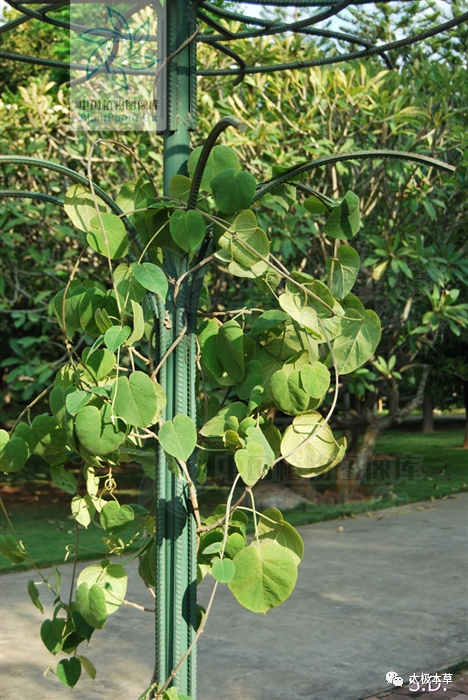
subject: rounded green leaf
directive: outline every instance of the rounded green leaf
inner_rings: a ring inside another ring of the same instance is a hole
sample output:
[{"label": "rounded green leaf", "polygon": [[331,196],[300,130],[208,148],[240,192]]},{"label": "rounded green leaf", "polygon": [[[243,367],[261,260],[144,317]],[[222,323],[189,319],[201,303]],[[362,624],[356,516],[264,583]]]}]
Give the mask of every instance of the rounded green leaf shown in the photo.
[{"label": "rounded green leaf", "polygon": [[77,586],[76,595],[76,609],[88,624],[97,629],[103,628],[106,622],[108,614],[107,609],[105,593],[102,587],[96,583],[89,585],[87,581],[83,581]]},{"label": "rounded green leaf", "polygon": [[59,465],[55,466],[53,465],[50,470],[53,483],[57,486],[62,490],[72,495],[76,493],[77,485],[76,479],[73,473],[66,470],[63,466]]},{"label": "rounded green leaf", "polygon": [[279,297],[279,302],[282,309],[295,321],[309,331],[311,331],[317,338],[321,338],[321,332],[317,314],[314,308],[307,303],[307,298],[305,292],[291,293],[286,292]]},{"label": "rounded green leaf", "polygon": [[[239,158],[233,149],[223,145],[216,145],[211,151],[208,157],[203,174],[201,185],[201,190],[206,190],[211,192],[210,184],[214,177],[224,170],[229,169],[233,169],[237,172],[240,168]],[[201,145],[191,153],[187,165],[189,173],[192,178],[195,172],[195,169],[202,151]]]},{"label": "rounded green leaf", "polygon": [[359,231],[360,225],[359,198],[353,192],[348,191],[340,204],[332,209],[332,211],[325,224],[323,231],[327,236],[344,240],[350,239]]},{"label": "rounded green leaf", "polygon": [[284,433],[281,445],[281,453],[289,464],[300,469],[303,476],[314,476],[325,471],[336,458],[339,447],[328,424],[323,424],[323,417],[315,411],[310,411],[296,417]]},{"label": "rounded green leaf", "polygon": [[141,264],[136,264],[133,269],[133,275],[143,288],[159,295],[165,301],[168,289],[168,281],[166,276],[162,270],[158,266],[151,263],[145,263]]},{"label": "rounded green leaf", "polygon": [[269,310],[260,315],[254,322],[251,329],[250,334],[255,337],[264,332],[281,325],[288,319],[288,314],[279,310]]},{"label": "rounded green leaf", "polygon": [[191,189],[192,181],[191,179],[183,175],[178,174],[173,177],[170,182],[169,191],[169,196],[180,200],[186,202]]},{"label": "rounded green leaf", "polygon": [[294,527],[284,520],[280,511],[275,508],[269,508],[264,511],[260,519],[258,526],[258,531],[260,539],[269,539],[286,548],[292,555],[295,560],[296,564],[299,564],[303,557],[304,551],[304,544],[302,539]]},{"label": "rounded green leaf", "polygon": [[[93,197],[90,191],[81,185],[76,184],[71,186],[66,192],[64,200],[64,207],[65,211],[73,223],[75,227],[84,232],[89,232],[91,225],[91,221],[96,215],[96,209]],[[96,197],[99,211],[106,212],[106,206],[99,197]]]},{"label": "rounded green leaf", "polygon": [[239,422],[243,420],[247,413],[247,406],[241,402],[235,402],[222,409],[200,429],[200,434],[206,437],[221,437],[225,432],[228,429],[227,424],[230,418],[235,417]]},{"label": "rounded green leaf", "polygon": [[73,516],[78,523],[84,527],[87,528],[91,522],[96,510],[91,495],[87,495],[83,497],[75,496],[71,502],[71,511]]},{"label": "rounded green leaf", "polygon": [[300,370],[300,377],[302,386],[310,397],[320,399],[328,390],[331,378],[329,370],[319,360],[310,365],[305,365]]},{"label": "rounded green leaf", "polygon": [[297,578],[297,568],[294,558],[288,550],[268,540],[260,540],[259,544],[255,541],[250,545],[242,550],[234,557],[235,572],[233,577],[228,584],[230,590],[241,605],[254,612],[265,613],[270,609],[279,605],[286,600],[294,588]]},{"label": "rounded green leaf", "polygon": [[88,348],[83,351],[82,359],[82,363],[85,368],[86,374],[88,374],[93,382],[98,381],[109,375],[116,365],[116,356],[107,349],[103,348],[91,352]]},{"label": "rounded green leaf", "polygon": [[65,685],[72,688],[76,685],[81,675],[81,661],[76,657],[72,657],[69,659],[63,659],[57,664],[56,672],[58,679]]},{"label": "rounded green leaf", "polygon": [[192,453],[196,445],[197,433],[195,426],[191,418],[183,414],[177,414],[173,420],[166,421],[161,427],[159,431],[159,440],[162,447],[169,455],[186,462]]},{"label": "rounded green leaf", "polygon": [[129,242],[126,230],[121,218],[113,214],[102,213],[100,217],[96,216],[91,220],[91,226],[87,235],[87,240],[90,246],[97,252],[111,259],[116,259],[124,257],[128,252],[129,246]]},{"label": "rounded green leaf", "polygon": [[214,197],[216,205],[221,211],[227,215],[246,209],[250,206],[255,195],[256,187],[256,180],[251,174],[245,171],[236,172],[232,167],[224,170],[214,177],[211,182],[211,187]]},{"label": "rounded green leaf", "polygon": [[100,289],[92,288],[86,291],[80,298],[79,306],[80,326],[87,333],[96,337],[100,335],[100,330],[95,321],[95,315],[97,310],[105,305],[106,296]]},{"label": "rounded green leaf", "polygon": [[104,592],[106,604],[106,610],[108,615],[116,612],[123,602],[126,593],[128,578],[124,568],[120,565],[116,564],[110,564],[106,559],[102,563],[86,567],[80,574],[77,581],[77,586],[80,586],[84,581],[91,587],[95,584],[101,587]]},{"label": "rounded green leaf", "polygon": [[160,416],[165,404],[164,391],[160,385],[143,372],[137,371],[131,374],[129,379],[122,375],[113,386],[112,393],[112,399],[115,414],[121,418],[130,425],[143,428],[148,427],[155,423]]},{"label": "rounded green leaf", "polygon": [[368,309],[363,314],[351,308],[346,311],[347,319],[341,319],[341,333],[333,342],[334,357],[340,374],[347,374],[364,365],[373,355],[380,341],[381,333],[380,320],[374,311]]},{"label": "rounded green leaf", "polygon": [[319,215],[324,213],[327,211],[327,207],[323,201],[317,195],[313,195],[303,200],[303,205],[308,212],[315,215]]},{"label": "rounded green leaf", "polygon": [[219,328],[217,336],[217,347],[219,359],[224,369],[228,374],[236,383],[240,383],[244,378],[245,371],[244,360],[244,349],[243,332],[241,327],[234,319],[225,323]]},{"label": "rounded green leaf", "polygon": [[170,229],[171,235],[175,243],[187,253],[192,253],[196,250],[203,240],[205,235],[205,223],[202,214],[196,210],[185,211],[181,210],[176,210],[172,215],[170,219]]},{"label": "rounded green leaf", "polygon": [[212,560],[212,574],[215,579],[216,580],[221,583],[226,583],[230,581],[233,577],[235,573],[235,565],[232,559],[226,558],[221,559],[218,557]]},{"label": "rounded green leaf", "polygon": [[327,279],[329,280],[330,290],[333,295],[339,299],[343,299],[351,290],[354,284],[360,269],[360,259],[356,250],[350,246],[342,245],[338,248],[336,257],[327,258],[326,265]]},{"label": "rounded green leaf", "polygon": [[135,516],[134,512],[130,505],[120,505],[115,501],[110,501],[103,506],[100,515],[100,523],[104,530],[111,535],[119,534],[125,531],[133,523]]},{"label": "rounded green leaf", "polygon": [[235,460],[237,468],[244,482],[248,486],[253,486],[263,474],[265,461],[265,450],[261,445],[255,442],[249,442],[244,449],[237,450],[235,453]]},{"label": "rounded green leaf", "polygon": [[107,402],[101,409],[89,405],[79,411],[75,418],[75,432],[79,442],[86,452],[94,456],[107,454],[117,449],[125,439],[126,435],[123,429],[120,428],[118,420],[112,420],[112,408]]},{"label": "rounded green leaf", "polygon": [[131,331],[129,326],[120,327],[122,326],[113,326],[107,330],[104,334],[104,342],[108,350],[113,353],[125,342],[130,335]]},{"label": "rounded green leaf", "polygon": [[[24,466],[29,456],[29,450],[27,442],[22,437],[13,437],[6,442],[5,441],[5,433],[8,438],[8,433],[2,429],[0,433],[2,436],[0,445],[0,470],[6,473],[10,473],[20,471]],[[3,449],[1,449],[2,443],[3,445]]]},{"label": "rounded green leaf", "polygon": [[42,641],[46,647],[52,654],[56,654],[61,650],[62,644],[62,637],[65,624],[65,620],[58,618],[51,620],[45,620],[41,626],[40,633]]},{"label": "rounded green leaf", "polygon": [[65,401],[66,409],[70,415],[74,416],[83,408],[87,405],[92,397],[92,394],[89,392],[79,390],[75,390],[67,394]]}]

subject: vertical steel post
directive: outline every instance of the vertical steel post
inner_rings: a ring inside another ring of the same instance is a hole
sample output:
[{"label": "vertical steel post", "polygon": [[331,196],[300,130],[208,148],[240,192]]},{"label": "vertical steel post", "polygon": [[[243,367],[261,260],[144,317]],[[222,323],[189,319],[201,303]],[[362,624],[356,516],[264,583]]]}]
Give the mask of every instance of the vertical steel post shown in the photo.
[{"label": "vertical steel post", "polygon": [[[190,505],[186,484],[169,470],[164,453],[160,449],[156,473],[156,652],[155,681],[161,687],[187,651],[195,636],[196,624],[196,528]],[[194,32],[196,24],[192,3],[185,0],[166,0],[165,50],[168,58],[165,99],[157,106],[165,110],[164,153],[164,194],[168,196],[170,181],[175,174],[186,174],[186,163],[189,155],[190,133],[195,124],[196,94],[196,58],[195,41],[178,51]],[[159,376],[167,394],[166,421],[181,413],[188,415],[195,421],[195,347],[194,338],[195,326],[191,311],[197,313],[190,302],[188,286],[183,284],[175,301],[171,284],[165,308],[159,308],[160,359],[184,329],[188,329],[184,337],[167,359]],[[196,696],[196,653],[194,649],[190,654],[171,684],[195,700]],[[169,278],[176,279],[188,269],[188,258],[167,248],[164,252],[164,269]]]}]

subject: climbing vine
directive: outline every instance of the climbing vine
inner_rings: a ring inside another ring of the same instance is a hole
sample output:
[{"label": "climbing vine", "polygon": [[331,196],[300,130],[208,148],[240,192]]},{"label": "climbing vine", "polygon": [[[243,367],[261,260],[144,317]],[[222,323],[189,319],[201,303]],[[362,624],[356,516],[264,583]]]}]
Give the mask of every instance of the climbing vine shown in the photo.
[{"label": "climbing vine", "polygon": [[[139,573],[154,597],[155,575],[155,507],[121,504],[115,494],[119,468],[126,462],[138,463],[150,480],[163,466],[188,486],[187,510],[196,521],[198,556],[198,582],[210,575],[215,582],[207,610],[199,609],[198,635],[203,630],[218,584],[226,584],[241,606],[261,614],[285,601],[294,589],[303,552],[302,538],[275,507],[258,513],[251,489],[284,459],[301,476],[308,479],[332,469],[344,456],[347,440],[335,437],[329,423],[336,402],[340,376],[354,371],[372,357],[380,338],[380,319],[351,292],[361,264],[356,250],[348,244],[360,227],[359,198],[350,191],[338,202],[311,189],[304,181],[315,164],[289,170],[274,168],[269,182],[260,183],[241,165],[235,151],[209,138],[206,145],[192,152],[187,164],[188,175],[175,175],[168,196],[159,196],[148,171],[123,185],[115,203],[92,182],[92,172],[68,189],[62,206],[87,246],[100,255],[108,275],[106,283],[80,278],[80,255],[67,283],[54,300],[54,312],[63,331],[68,358],[48,390],[49,412],[31,418],[29,406],[9,433],[0,429],[0,469],[6,473],[21,471],[31,454],[48,461],[52,482],[71,496],[71,513],[79,528],[96,522],[104,532],[109,555],[124,556],[130,543],[140,542],[139,551],[126,559],[140,558]],[[127,577],[125,565],[107,560],[86,567],[73,582],[70,596],[62,591],[59,571],[41,581],[52,594],[53,613],[40,627],[42,642],[54,656],[61,655],[54,672],[63,684],[75,687],[83,670],[94,679],[97,669],[80,650],[126,601]],[[286,209],[299,198],[305,216],[313,216],[335,245],[323,279],[289,270],[271,254],[268,234],[257,224],[256,207],[266,195]],[[180,412],[172,419],[165,418],[166,396],[159,374],[183,337],[196,334],[198,421]],[[227,310],[223,322],[209,311],[209,289],[203,285],[203,274],[214,260],[236,277],[253,281],[265,295],[264,309]],[[236,472],[227,502],[204,519],[198,508],[196,481],[204,482],[209,451],[221,449],[232,453]],[[184,300],[181,329],[165,353],[160,353],[160,331],[167,322],[166,302],[176,303],[182,294]],[[14,563],[30,558],[22,542],[10,533],[1,539],[1,553]],[[152,696],[169,700],[188,700],[171,685],[183,659],[163,686],[146,688],[141,698]],[[162,267],[166,260],[187,261],[189,270],[171,277]],[[275,424],[273,408],[282,411],[292,419],[282,434]],[[44,609],[37,585],[31,580],[27,588],[33,604],[43,613]],[[234,490],[241,483],[250,495],[250,508],[242,497],[234,503]],[[77,334],[89,340],[84,351],[74,348]],[[195,329],[189,315],[201,308]],[[120,537],[131,528],[130,542]],[[253,538],[247,537],[249,523],[253,524]]]}]

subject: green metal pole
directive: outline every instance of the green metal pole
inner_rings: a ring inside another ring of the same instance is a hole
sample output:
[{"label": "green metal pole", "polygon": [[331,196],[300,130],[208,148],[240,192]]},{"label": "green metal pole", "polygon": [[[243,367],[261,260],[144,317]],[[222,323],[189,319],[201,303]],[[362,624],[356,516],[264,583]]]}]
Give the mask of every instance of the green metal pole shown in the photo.
[{"label": "green metal pole", "polygon": [[[165,454],[160,449],[156,477],[156,682],[161,687],[187,651],[196,634],[196,527],[192,513],[186,484],[167,469]],[[195,41],[176,52],[193,33],[196,25],[192,3],[184,0],[167,0],[165,37],[167,56],[174,55],[167,65],[166,94],[160,100],[159,108],[166,110],[166,128],[164,132],[164,194],[168,195],[170,182],[175,174],[185,174],[190,145],[190,132],[194,127],[194,108],[196,104]],[[183,283],[176,301],[173,297],[171,284],[165,308],[159,312],[160,358],[187,326],[188,330],[180,343],[167,359],[160,373],[160,380],[167,394],[166,421],[181,412],[195,419],[195,377],[194,324],[189,315],[191,305],[187,285]],[[196,700],[196,653],[193,649],[172,683],[179,691]],[[188,258],[166,248],[164,252],[164,268],[170,279],[176,279],[188,269]]]}]

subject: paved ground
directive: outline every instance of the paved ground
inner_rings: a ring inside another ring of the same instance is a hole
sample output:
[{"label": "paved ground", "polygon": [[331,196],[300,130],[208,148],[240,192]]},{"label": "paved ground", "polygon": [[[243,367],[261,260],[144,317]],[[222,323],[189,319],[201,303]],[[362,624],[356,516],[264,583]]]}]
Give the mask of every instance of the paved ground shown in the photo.
[{"label": "paved ground", "polygon": [[[468,655],[468,602],[467,517],[468,493],[445,500],[378,512],[369,517],[327,522],[301,528],[307,554],[300,567],[297,588],[285,604],[265,615],[255,615],[239,607],[225,586],[221,586],[207,629],[199,644],[199,700],[355,700],[390,690],[384,677],[388,671],[395,671],[408,683],[411,674],[439,673]],[[42,646],[38,631],[42,616],[30,603],[25,591],[30,572],[4,576],[1,581],[3,660],[0,693],[2,700],[31,697],[35,700],[56,700],[69,697],[78,700],[136,700],[150,678],[153,649],[153,616],[126,607],[109,618],[105,631],[96,632],[86,653],[99,669],[96,681],[85,678],[71,692],[50,675],[42,677],[51,657]],[[128,599],[151,606],[148,594],[139,580],[129,590]],[[466,700],[467,684],[443,692],[442,697]],[[417,694],[394,687],[387,700],[401,700],[401,694],[417,698]],[[201,602],[207,598],[212,583],[204,581],[200,593]],[[67,565],[64,569],[64,587],[71,570]]]}]

